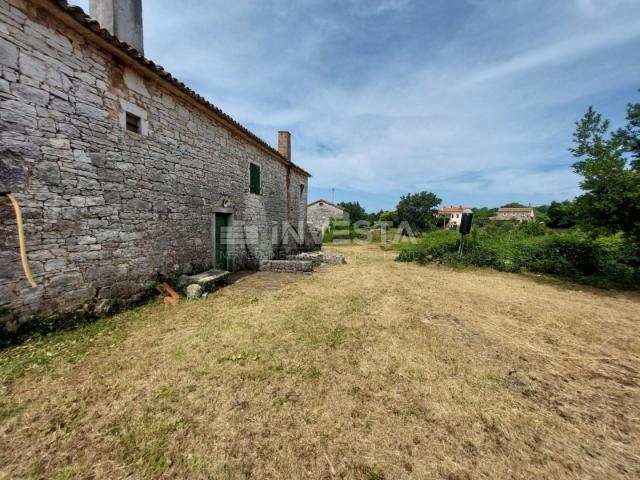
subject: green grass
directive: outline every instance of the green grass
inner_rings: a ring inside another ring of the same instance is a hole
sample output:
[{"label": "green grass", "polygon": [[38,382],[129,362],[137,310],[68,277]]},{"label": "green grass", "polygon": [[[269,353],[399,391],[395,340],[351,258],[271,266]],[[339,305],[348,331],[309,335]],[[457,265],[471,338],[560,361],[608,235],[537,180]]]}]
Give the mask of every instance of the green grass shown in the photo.
[{"label": "green grass", "polygon": [[140,418],[134,418],[125,415],[118,418],[112,425],[110,433],[119,439],[120,455],[126,463],[141,465],[143,471],[152,472],[160,471],[172,464],[173,460],[168,448],[168,437],[185,428],[183,424],[178,420],[157,414],[146,413]]},{"label": "green grass", "polygon": [[379,466],[375,465],[371,466],[366,469],[366,478],[369,480],[384,480],[385,476],[383,471]]},{"label": "green grass", "polygon": [[100,319],[92,323],[80,325],[70,330],[34,336],[21,344],[0,350],[0,384],[10,384],[30,372],[41,374],[63,363],[73,364],[77,362],[92,348],[117,348],[127,336],[127,331],[136,320],[143,319],[146,311],[145,306],[134,310],[111,317]]},{"label": "green grass", "polygon": [[13,417],[17,415],[22,409],[20,405],[12,401],[2,399],[0,402],[0,424],[1,424]]}]

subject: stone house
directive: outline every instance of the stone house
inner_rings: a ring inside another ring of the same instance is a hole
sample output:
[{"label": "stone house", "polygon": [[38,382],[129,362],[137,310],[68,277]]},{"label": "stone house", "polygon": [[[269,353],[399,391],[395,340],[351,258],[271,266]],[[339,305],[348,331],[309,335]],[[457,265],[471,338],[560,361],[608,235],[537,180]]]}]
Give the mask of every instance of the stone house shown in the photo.
[{"label": "stone house", "polygon": [[260,260],[281,257],[299,250],[306,225],[308,172],[291,161],[291,138],[288,132],[281,132],[275,149],[142,55],[141,0],[92,0],[92,12],[100,24],[63,0],[0,0],[0,193],[11,192],[22,207],[30,266],[38,287],[29,289],[20,267],[15,217],[7,199],[0,196],[0,327],[14,328],[19,320],[34,314],[83,311],[107,312],[114,302],[134,301],[146,293],[160,277],[207,270],[212,267],[231,270],[257,267]]},{"label": "stone house", "polygon": [[307,206],[307,219],[309,223],[322,232],[322,235],[329,227],[332,219],[341,220],[348,220],[349,218],[348,213],[342,208],[334,204],[323,199],[319,199]]},{"label": "stone house", "polygon": [[528,221],[535,221],[535,216],[534,209],[531,207],[514,208],[508,207],[504,208],[499,208],[496,216],[492,217],[491,216],[491,220],[504,221],[515,221],[519,222]]}]

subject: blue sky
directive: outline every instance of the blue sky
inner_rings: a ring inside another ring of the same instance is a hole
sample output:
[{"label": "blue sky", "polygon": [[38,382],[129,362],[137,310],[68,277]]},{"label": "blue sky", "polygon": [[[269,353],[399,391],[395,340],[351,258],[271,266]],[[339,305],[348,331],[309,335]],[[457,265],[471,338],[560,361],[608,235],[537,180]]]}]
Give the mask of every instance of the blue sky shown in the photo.
[{"label": "blue sky", "polygon": [[[640,0],[235,0],[148,0],[144,2],[145,54],[273,145],[279,129],[292,131],[294,161],[312,173],[309,201],[322,197],[330,200],[335,188],[335,202],[357,200],[369,210],[393,208],[401,194],[423,190],[435,191],[447,205],[495,206],[512,201],[537,204],[574,197],[578,192],[578,179],[571,171],[572,158],[568,152],[575,122],[591,104],[617,126],[623,124],[625,104],[640,100]],[[71,2],[87,9],[88,0]]]}]

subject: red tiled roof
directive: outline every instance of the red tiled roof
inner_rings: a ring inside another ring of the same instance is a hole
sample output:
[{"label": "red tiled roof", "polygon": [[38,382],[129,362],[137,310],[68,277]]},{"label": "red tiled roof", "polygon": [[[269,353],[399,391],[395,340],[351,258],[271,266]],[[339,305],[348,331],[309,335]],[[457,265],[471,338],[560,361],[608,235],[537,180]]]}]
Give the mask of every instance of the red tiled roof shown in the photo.
[{"label": "red tiled roof", "polygon": [[506,208],[499,208],[498,211],[507,213],[510,212],[532,212],[534,208],[530,207],[520,208],[513,207],[510,207]]},{"label": "red tiled roof", "polygon": [[462,206],[458,206],[460,207],[445,207],[438,209],[438,214],[443,215],[443,214],[460,213],[464,213],[470,211],[470,209]]},{"label": "red tiled roof", "polygon": [[98,35],[143,67],[170,83],[197,102],[231,125],[242,134],[257,143],[284,164],[290,165],[303,174],[310,177],[309,173],[283,156],[275,149],[266,142],[231,117],[216,106],[175,78],[161,66],[146,58],[130,45],[121,41],[107,30],[101,27],[99,23],[87,15],[82,8],[69,5],[66,0],[47,0],[52,4],[66,13],[84,27]]}]

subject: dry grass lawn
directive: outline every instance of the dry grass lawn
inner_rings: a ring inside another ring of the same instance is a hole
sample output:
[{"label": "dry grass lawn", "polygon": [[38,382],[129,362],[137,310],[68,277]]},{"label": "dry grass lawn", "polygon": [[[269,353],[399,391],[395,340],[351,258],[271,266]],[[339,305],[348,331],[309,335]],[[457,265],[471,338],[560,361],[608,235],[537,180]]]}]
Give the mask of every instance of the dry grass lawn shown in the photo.
[{"label": "dry grass lawn", "polygon": [[393,253],[362,247],[345,247],[349,265],[322,268],[312,275],[252,274],[202,300],[185,302],[175,307],[154,303],[48,339],[0,352],[0,478],[185,478],[330,479],[611,478],[640,478],[640,297],[636,294],[604,291],[536,278],[484,270],[457,271],[443,267],[395,263]]}]

